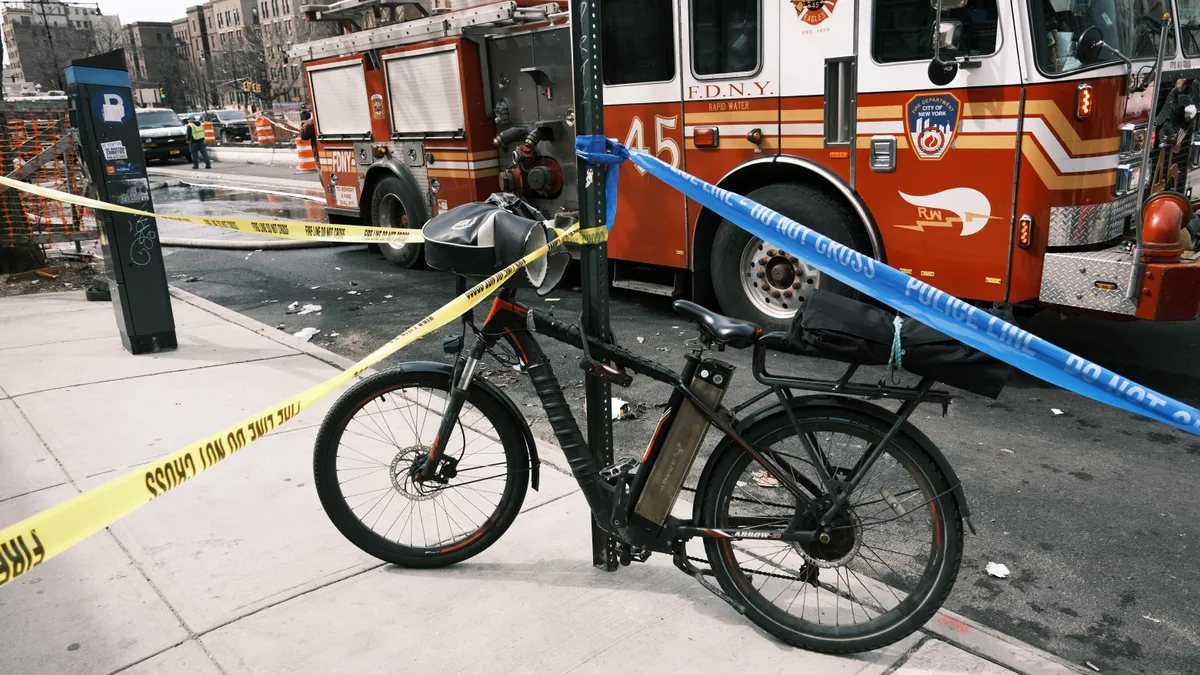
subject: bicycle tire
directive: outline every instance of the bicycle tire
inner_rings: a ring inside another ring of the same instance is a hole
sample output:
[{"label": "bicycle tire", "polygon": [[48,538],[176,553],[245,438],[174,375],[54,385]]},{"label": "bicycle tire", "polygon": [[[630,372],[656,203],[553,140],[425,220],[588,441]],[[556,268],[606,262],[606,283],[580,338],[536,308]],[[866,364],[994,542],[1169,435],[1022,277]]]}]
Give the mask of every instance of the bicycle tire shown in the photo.
[{"label": "bicycle tire", "polygon": [[[930,560],[920,578],[919,594],[908,593],[902,601],[897,594],[898,606],[859,626],[819,626],[803,619],[808,608],[802,609],[800,619],[774,605],[765,595],[754,588],[754,575],[763,576],[761,570],[744,570],[738,560],[738,548],[747,546],[751,540],[705,539],[705,548],[711,568],[723,591],[745,608],[745,614],[752,622],[788,644],[812,651],[836,654],[854,653],[883,648],[919,630],[938,610],[952,589],[963,556],[963,523],[949,483],[935,461],[921,445],[902,432],[889,444],[884,456],[894,456],[911,474],[914,470],[925,483],[921,487],[933,517]],[[705,485],[697,486],[703,498],[700,514],[703,527],[725,527],[721,514],[734,490],[740,488],[737,481],[747,467],[758,466],[754,459],[738,446],[730,445],[717,460]],[[799,406],[793,410],[801,427],[810,437],[820,429],[839,428],[879,440],[888,431],[887,425],[868,414],[831,406]],[[763,443],[791,438],[794,450],[799,448],[795,429],[782,411],[758,422],[742,435],[755,448],[764,448]],[[855,582],[870,592],[877,581],[882,588],[891,588],[888,583],[855,574]],[[819,589],[818,585],[803,580],[804,567],[795,576],[804,584]],[[828,589],[827,574],[817,579]],[[816,619],[822,618],[819,594]],[[833,588],[842,588],[840,572]],[[802,546],[779,543],[778,547],[790,546],[798,551]],[[847,572],[845,587],[852,586]],[[892,614],[885,622],[877,620]]]},{"label": "bicycle tire", "polygon": [[[448,397],[451,374],[442,372],[406,371],[401,368],[386,371],[362,380],[343,394],[328,412],[320,428],[314,448],[314,479],[322,506],[335,527],[352,543],[365,552],[383,561],[410,568],[430,568],[446,566],[471,558],[488,548],[505,532],[520,511],[529,483],[529,461],[520,425],[503,404],[479,388],[469,389],[466,405],[478,410],[491,425],[503,450],[505,485],[493,512],[485,515],[487,521],[450,543],[440,542],[435,546],[411,546],[383,536],[361,520],[348,502],[338,478],[338,453],[343,435],[357,413],[373,401],[395,395],[402,390],[428,390]],[[426,440],[424,431],[428,428],[430,440],[436,432],[440,415],[434,412],[428,416],[437,418],[414,433],[419,437],[418,444]],[[388,477],[394,485],[396,464],[394,459]],[[403,498],[405,494],[397,487],[394,491]]]}]

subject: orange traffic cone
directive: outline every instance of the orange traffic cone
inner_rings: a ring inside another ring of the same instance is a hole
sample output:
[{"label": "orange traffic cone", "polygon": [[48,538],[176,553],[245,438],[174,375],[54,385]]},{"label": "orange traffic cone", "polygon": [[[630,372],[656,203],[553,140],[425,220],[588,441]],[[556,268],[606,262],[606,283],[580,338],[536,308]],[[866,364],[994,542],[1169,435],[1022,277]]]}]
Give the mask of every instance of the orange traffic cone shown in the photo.
[{"label": "orange traffic cone", "polygon": [[310,143],[297,138],[296,143],[297,153],[299,158],[298,163],[297,173],[310,173],[318,171],[318,163]]}]

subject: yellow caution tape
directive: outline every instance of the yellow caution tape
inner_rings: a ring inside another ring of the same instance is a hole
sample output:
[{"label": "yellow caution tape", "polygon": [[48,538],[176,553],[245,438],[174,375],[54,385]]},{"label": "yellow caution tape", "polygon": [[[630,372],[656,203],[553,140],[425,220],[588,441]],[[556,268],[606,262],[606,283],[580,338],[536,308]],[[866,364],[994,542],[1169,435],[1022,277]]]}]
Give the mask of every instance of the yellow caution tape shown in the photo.
[{"label": "yellow caution tape", "polygon": [[412,326],[395,338],[342,373],[299,394],[292,396],[205,438],[0,531],[0,586],[7,584],[147,503],[175,488],[281,426],[301,412],[379,362],[420,338],[449,323],[478,304],[522,268],[548,253],[549,249],[565,242],[578,231],[576,226],[567,230],[548,244],[480,283]]},{"label": "yellow caution tape", "polygon": [[[577,231],[568,235],[566,241],[578,244],[596,244],[608,242],[608,231],[606,227],[602,226]],[[561,231],[550,228],[556,236],[562,234]]]},{"label": "yellow caution tape", "polygon": [[0,185],[51,199],[92,209],[195,223],[230,230],[289,239],[349,243],[386,243],[399,244],[424,242],[421,231],[416,229],[385,228],[350,225],[335,225],[301,221],[158,214],[88,198],[0,176]]}]

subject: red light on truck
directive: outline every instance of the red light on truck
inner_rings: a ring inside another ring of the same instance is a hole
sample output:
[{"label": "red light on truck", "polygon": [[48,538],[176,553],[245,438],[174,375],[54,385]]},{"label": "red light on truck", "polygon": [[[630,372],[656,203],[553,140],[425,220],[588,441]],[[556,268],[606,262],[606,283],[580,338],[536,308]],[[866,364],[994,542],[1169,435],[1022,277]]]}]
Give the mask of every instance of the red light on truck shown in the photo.
[{"label": "red light on truck", "polygon": [[716,127],[698,127],[694,130],[693,137],[693,141],[696,148],[717,148],[719,145],[719,129]]},{"label": "red light on truck", "polygon": [[1034,223],[1031,215],[1025,214],[1019,219],[1018,223],[1017,244],[1022,249],[1027,249],[1032,245],[1033,229]]},{"label": "red light on truck", "polygon": [[1080,83],[1077,88],[1077,95],[1076,116],[1077,120],[1082,121],[1086,120],[1092,112],[1094,107],[1094,94],[1091,85],[1086,83]]}]

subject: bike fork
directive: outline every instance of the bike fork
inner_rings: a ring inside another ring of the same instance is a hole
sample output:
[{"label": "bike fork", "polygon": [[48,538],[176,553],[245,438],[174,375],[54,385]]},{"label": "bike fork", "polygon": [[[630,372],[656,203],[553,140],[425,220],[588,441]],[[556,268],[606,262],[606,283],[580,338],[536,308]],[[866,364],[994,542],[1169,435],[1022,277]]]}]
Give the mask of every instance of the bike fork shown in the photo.
[{"label": "bike fork", "polygon": [[483,340],[476,340],[468,357],[464,360],[460,358],[450,389],[449,398],[442,416],[438,431],[429,449],[429,454],[420,471],[421,478],[427,481],[434,478],[440,465],[444,449],[454,430],[468,395],[468,390],[476,372],[480,360],[486,352],[486,345]]}]

